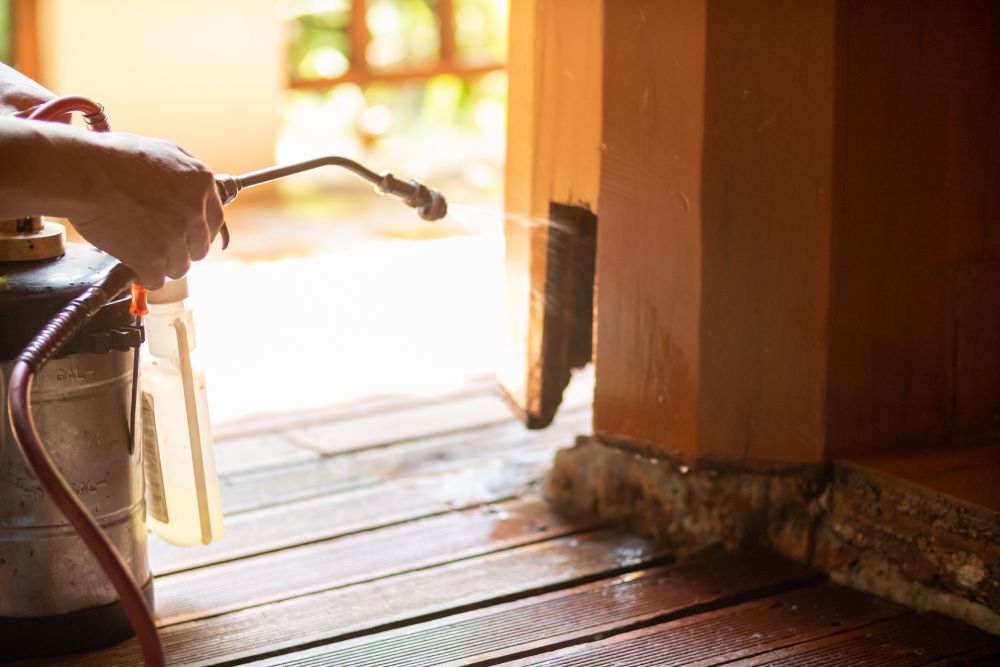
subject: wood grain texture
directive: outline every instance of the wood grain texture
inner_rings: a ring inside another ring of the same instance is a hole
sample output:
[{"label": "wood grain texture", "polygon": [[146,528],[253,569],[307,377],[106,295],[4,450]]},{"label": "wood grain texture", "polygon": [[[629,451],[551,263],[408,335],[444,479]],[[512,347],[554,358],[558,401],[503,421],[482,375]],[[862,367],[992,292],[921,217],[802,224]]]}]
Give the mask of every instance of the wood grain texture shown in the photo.
[{"label": "wood grain texture", "polygon": [[[505,600],[515,599],[550,589],[574,585],[589,578],[606,576],[643,567],[664,552],[644,540],[601,532],[553,540],[374,581],[305,596],[161,629],[162,640],[170,665],[214,665],[229,661],[242,661],[305,646],[394,627]],[[111,649],[60,661],[59,665],[114,667],[133,667],[138,661],[138,648],[134,640]]]},{"label": "wood grain texture", "polygon": [[640,0],[623,0],[607,13],[604,26],[603,147],[601,162],[597,268],[596,376],[594,406],[594,430],[597,435],[651,444],[678,453],[697,454],[700,340],[698,322],[701,305],[701,170],[704,117],[706,37],[706,6],[704,1],[651,3]]},{"label": "wood grain texture", "polygon": [[824,459],[830,245],[832,222],[833,173],[835,0],[812,1],[783,0],[760,5],[734,0],[708,0],[706,30],[704,137],[701,170],[702,306],[700,322],[699,456],[810,464]]},{"label": "wood grain texture", "polygon": [[856,665],[890,665],[902,667],[932,664],[947,660],[948,666],[996,663],[989,659],[1000,659],[1000,639],[956,622],[933,614],[919,614],[899,617],[865,627],[848,631],[731,663],[735,667],[755,667],[764,665],[801,666],[845,664]]},{"label": "wood grain texture", "polygon": [[908,614],[905,608],[836,586],[826,585],[806,588],[666,623],[588,644],[583,644],[550,654],[508,663],[510,667],[582,667],[592,665],[616,665],[627,667],[643,665],[705,667],[724,664],[771,650],[842,632],[846,629]]},{"label": "wood grain texture", "polygon": [[440,619],[412,627],[286,655],[262,663],[270,665],[312,665],[411,667],[498,662],[547,651],[560,645],[590,641],[631,628],[688,615],[774,592],[775,588],[799,586],[820,576],[799,565],[768,555],[705,557],[694,562],[642,571],[569,589]]},{"label": "wood grain texture", "polygon": [[692,457],[801,463],[899,448],[946,446],[996,433],[1000,421],[1000,355],[997,350],[1000,238],[1000,124],[989,121],[1000,113],[1000,6],[987,0],[913,4],[898,0],[747,3],[729,0],[658,3],[628,0],[607,13],[598,272],[595,432],[604,439]]},{"label": "wood grain texture", "polygon": [[603,1],[599,0],[513,0],[509,20],[518,29],[510,31],[507,155],[505,174],[505,309],[508,327],[498,377],[517,414],[528,424],[541,427],[551,420],[576,357],[567,357],[565,343],[578,327],[590,327],[591,308],[557,309],[567,304],[575,284],[593,284],[593,274],[576,270],[587,265],[572,261],[558,235],[550,235],[551,224],[567,225],[551,219],[550,203],[574,206],[593,212],[597,210],[600,135]]},{"label": "wood grain texture", "polygon": [[152,572],[157,576],[368,530],[388,525],[514,498],[527,492],[543,478],[556,448],[550,445],[532,449],[523,449],[502,460],[471,464],[468,468],[439,474],[391,479],[381,484],[353,491],[346,491],[227,517],[223,536],[211,544],[195,549],[174,546],[151,536],[149,553]]},{"label": "wood grain texture", "polygon": [[431,566],[556,537],[581,530],[586,525],[569,523],[552,514],[541,502],[519,500],[424,519],[220,564],[216,566],[157,577],[156,583],[156,606],[159,625],[164,626],[276,601]]},{"label": "wood grain texture", "polygon": [[[1000,400],[995,388],[1000,363],[995,350],[983,350],[978,367],[967,357],[1000,328],[1000,313],[991,297],[998,290],[988,265],[1000,257],[1000,125],[995,121],[1000,111],[1000,6],[988,0],[912,3],[890,0],[875,2],[840,0],[838,18],[838,53],[834,275],[831,309],[828,450],[833,457],[920,446],[950,446],[959,434],[967,437],[995,426]],[[967,274],[975,264],[984,272],[975,276]]]},{"label": "wood grain texture", "polygon": [[676,3],[650,3],[633,0],[606,17],[604,142],[598,248],[598,324],[595,432],[609,440],[624,440],[687,456],[808,462],[823,458],[826,318],[832,164],[833,1],[803,4],[788,0],[763,6],[719,0]]}]

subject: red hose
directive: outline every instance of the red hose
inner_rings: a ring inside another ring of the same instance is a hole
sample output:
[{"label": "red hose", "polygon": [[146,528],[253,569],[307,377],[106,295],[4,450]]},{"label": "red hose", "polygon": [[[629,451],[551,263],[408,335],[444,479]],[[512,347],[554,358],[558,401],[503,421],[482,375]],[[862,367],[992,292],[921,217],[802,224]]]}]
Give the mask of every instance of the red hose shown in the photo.
[{"label": "red hose", "polygon": [[[46,452],[33,420],[30,395],[33,378],[42,367],[106,304],[126,289],[134,280],[134,274],[124,265],[116,264],[105,278],[76,297],[41,330],[15,362],[9,382],[8,409],[13,434],[23,454],[45,491],[91,552],[119,595],[124,610],[140,644],[146,667],[163,667],[165,658],[158,636],[153,613],[128,567],[107,536],[67,484]],[[39,120],[52,120],[72,111],[83,112],[91,128],[97,131],[107,131],[110,127],[100,105],[80,97],[56,98],[34,109],[28,117]]]},{"label": "red hose", "polygon": [[80,96],[62,96],[49,101],[14,115],[35,120],[55,120],[72,112],[78,112],[82,113],[89,128],[95,131],[109,131],[110,127],[102,105]]}]

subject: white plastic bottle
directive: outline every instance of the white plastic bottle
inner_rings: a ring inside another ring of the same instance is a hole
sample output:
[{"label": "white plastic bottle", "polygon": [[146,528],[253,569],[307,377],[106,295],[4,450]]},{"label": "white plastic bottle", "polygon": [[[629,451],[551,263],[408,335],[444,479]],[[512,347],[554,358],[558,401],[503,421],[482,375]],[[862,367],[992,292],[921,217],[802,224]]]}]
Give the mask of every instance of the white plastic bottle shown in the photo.
[{"label": "white plastic bottle", "polygon": [[187,280],[182,278],[149,293],[149,313],[145,319],[147,351],[141,373],[141,403],[142,437],[146,487],[147,521],[153,532],[170,543],[182,546],[210,543],[222,534],[222,511],[209,417],[204,372],[192,364],[191,352],[196,348],[192,311],[184,304],[188,294]]}]

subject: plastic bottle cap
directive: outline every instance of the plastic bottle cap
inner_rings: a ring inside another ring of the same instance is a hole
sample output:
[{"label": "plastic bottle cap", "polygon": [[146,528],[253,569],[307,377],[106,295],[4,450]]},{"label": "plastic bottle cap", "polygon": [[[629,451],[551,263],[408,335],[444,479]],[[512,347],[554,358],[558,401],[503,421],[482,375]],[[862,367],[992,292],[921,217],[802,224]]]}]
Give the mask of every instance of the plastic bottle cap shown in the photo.
[{"label": "plastic bottle cap", "polygon": [[188,298],[189,292],[186,277],[175,280],[168,280],[160,289],[148,291],[148,303],[153,304],[163,304],[176,303]]}]

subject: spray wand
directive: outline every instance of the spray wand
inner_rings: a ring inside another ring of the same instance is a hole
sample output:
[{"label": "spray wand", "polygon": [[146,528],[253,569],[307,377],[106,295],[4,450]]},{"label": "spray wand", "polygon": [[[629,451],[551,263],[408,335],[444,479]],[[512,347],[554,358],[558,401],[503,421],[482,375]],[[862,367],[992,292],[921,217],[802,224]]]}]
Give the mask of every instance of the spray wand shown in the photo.
[{"label": "spray wand", "polygon": [[[165,664],[165,657],[158,636],[153,612],[124,560],[59,472],[43,445],[32,416],[31,387],[35,376],[106,304],[131,287],[133,299],[132,315],[146,315],[146,290],[135,282],[135,274],[123,264],[117,263],[96,283],[85,290],[54,316],[19,355],[12,369],[8,390],[8,408],[12,431],[22,453],[49,497],[81,538],[113,585],[139,642],[146,667],[159,667]],[[238,176],[220,175],[215,178],[222,205],[232,202],[242,189],[324,166],[341,166],[376,186],[376,192],[394,196],[410,207],[416,208],[423,219],[431,221],[444,217],[447,212],[447,202],[440,193],[414,180],[404,181],[389,173],[379,174],[350,159],[337,156],[327,156],[294,164],[267,168]],[[14,115],[34,120],[54,120],[72,112],[81,112],[92,131],[110,131],[110,125],[101,105],[80,96],[64,96]],[[223,249],[229,245],[230,236],[224,223],[220,230]]]}]

